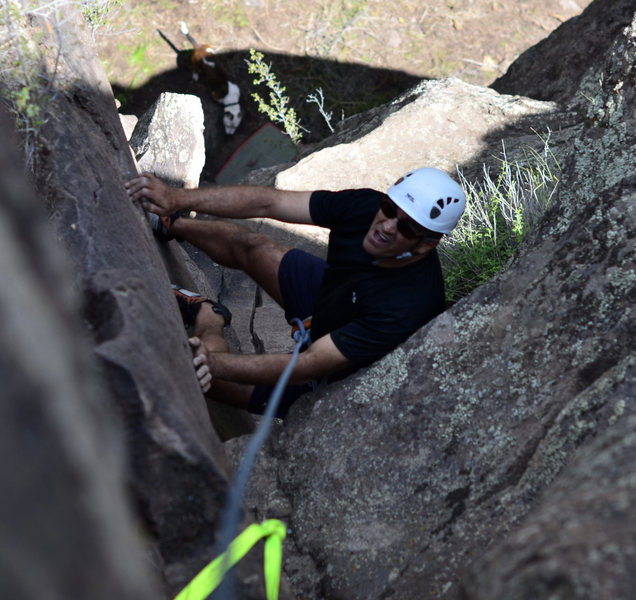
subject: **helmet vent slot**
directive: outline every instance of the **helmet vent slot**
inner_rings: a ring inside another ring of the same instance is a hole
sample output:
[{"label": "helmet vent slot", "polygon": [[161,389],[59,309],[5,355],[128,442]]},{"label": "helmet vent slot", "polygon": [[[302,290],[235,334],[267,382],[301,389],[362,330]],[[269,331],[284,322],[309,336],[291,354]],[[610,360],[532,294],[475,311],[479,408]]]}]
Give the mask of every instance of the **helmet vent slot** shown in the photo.
[{"label": "helmet vent slot", "polygon": [[441,198],[437,200],[436,204],[442,209],[444,208],[444,200],[445,199]]},{"label": "helmet vent slot", "polygon": [[436,219],[441,213],[441,212],[437,207],[433,207],[431,210],[429,215],[431,219]]}]

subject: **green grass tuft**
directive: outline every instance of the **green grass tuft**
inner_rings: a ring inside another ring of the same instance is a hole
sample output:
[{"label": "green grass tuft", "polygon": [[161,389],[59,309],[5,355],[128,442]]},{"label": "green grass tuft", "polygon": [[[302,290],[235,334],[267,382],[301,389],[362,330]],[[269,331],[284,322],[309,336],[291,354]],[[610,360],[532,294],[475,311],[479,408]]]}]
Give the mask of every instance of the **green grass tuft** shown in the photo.
[{"label": "green grass tuft", "polygon": [[461,172],[459,177],[467,196],[467,208],[452,236],[444,239],[440,246],[440,252],[445,278],[447,303],[452,304],[470,293],[473,289],[489,280],[507,264],[528,232],[549,206],[559,183],[560,167],[549,147],[549,134],[542,140],[544,144],[542,153],[529,148],[521,161],[508,161],[504,147],[498,173],[493,175],[484,164],[483,180],[474,183],[468,182]]}]

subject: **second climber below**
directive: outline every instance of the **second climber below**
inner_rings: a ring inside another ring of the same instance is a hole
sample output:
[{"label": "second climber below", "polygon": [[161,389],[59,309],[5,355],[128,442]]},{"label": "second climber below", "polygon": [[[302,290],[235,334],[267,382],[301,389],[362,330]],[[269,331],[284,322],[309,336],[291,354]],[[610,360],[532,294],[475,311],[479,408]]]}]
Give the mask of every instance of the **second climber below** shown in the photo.
[{"label": "second climber below", "polygon": [[[125,184],[129,196],[153,216],[156,235],[187,241],[202,250],[220,265],[243,270],[283,308],[287,320],[311,318],[311,345],[300,355],[276,415],[283,418],[291,404],[320,381],[338,379],[383,357],[445,309],[444,283],[436,247],[444,234],[450,234],[465,210],[466,200],[461,186],[442,170],[424,167],[405,174],[385,193],[371,189],[350,189],[339,191],[289,191],[250,185],[200,187],[194,190],[173,188],[147,172]],[[223,335],[230,313],[212,300],[177,292],[181,305],[190,309],[194,363],[201,386],[208,397],[263,414],[274,385],[289,362],[289,353],[243,354],[230,352]],[[330,229],[327,260],[282,244],[243,225],[222,220],[260,217],[292,223],[316,225]],[[220,218],[214,220],[194,219],[181,216],[188,210]]]}]

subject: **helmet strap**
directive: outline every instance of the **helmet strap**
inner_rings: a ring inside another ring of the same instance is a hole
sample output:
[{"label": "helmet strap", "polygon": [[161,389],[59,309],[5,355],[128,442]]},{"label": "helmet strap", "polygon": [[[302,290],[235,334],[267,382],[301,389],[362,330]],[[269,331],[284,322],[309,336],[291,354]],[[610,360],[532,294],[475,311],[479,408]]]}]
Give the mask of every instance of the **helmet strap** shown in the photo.
[{"label": "helmet strap", "polygon": [[436,242],[431,248],[430,245],[431,239],[424,242],[420,239],[418,239],[411,248],[411,249],[404,252],[399,255],[394,257],[395,260],[407,260],[420,253],[416,252],[416,250],[422,243],[426,243],[428,247],[425,253],[426,254],[433,248],[438,244]]},{"label": "helmet strap", "polygon": [[422,241],[417,241],[411,249],[404,252],[397,256],[384,258],[375,260],[372,264],[376,266],[394,266],[392,267],[402,266],[394,263],[392,265],[390,261],[406,261],[413,258],[422,258],[437,246],[439,240],[429,240],[428,242],[424,242],[427,245],[427,249],[423,252],[416,252],[415,249],[423,243]]}]

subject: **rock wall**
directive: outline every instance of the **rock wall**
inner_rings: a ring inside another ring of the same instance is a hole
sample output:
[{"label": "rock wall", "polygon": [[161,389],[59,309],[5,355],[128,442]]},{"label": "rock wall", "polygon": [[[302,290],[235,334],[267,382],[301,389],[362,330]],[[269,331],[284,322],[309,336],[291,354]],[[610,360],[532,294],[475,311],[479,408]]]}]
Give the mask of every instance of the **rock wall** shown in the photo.
[{"label": "rock wall", "polygon": [[[33,35],[49,48],[52,57],[60,50],[56,79],[57,90],[49,110],[49,119],[41,129],[36,188],[60,245],[65,249],[73,267],[73,286],[82,303],[76,310],[90,336],[91,355],[97,358],[104,405],[124,438],[126,453],[125,487],[132,492],[136,521],[133,528],[141,533],[146,549],[145,577],[155,579],[163,597],[172,597],[218,553],[217,543],[230,474],[220,439],[213,428],[208,411],[193,371],[187,339],[170,285],[176,275],[181,286],[190,283],[193,276],[185,266],[185,258],[171,246],[158,248],[141,209],[131,204],[122,184],[137,172],[116,111],[114,98],[80,15],[68,4],[49,23],[45,17],[33,19]],[[262,578],[252,576],[262,570],[261,557],[252,552],[238,569],[240,597],[259,598],[264,594]],[[99,567],[99,555],[86,546],[84,561],[76,563],[75,570],[93,574]],[[70,409],[65,412],[64,428],[79,433],[86,427],[79,410],[76,416]],[[61,339],[44,331],[47,351],[54,357],[63,350]],[[104,587],[104,596],[128,583],[113,572],[113,582]],[[29,555],[18,558],[25,580],[29,580]],[[41,520],[56,528],[56,516],[43,508]],[[62,597],[94,595],[60,592]],[[106,472],[100,484],[107,486],[111,481]],[[37,389],[24,388],[24,395],[36,394]],[[99,588],[102,574],[95,577],[94,586]],[[49,278],[45,282],[55,290],[56,283]],[[112,537],[121,533],[113,524]],[[81,381],[70,380],[70,390]],[[46,288],[39,294],[46,300]],[[46,492],[40,500],[46,505]]]},{"label": "rock wall", "polygon": [[[4,484],[0,502],[0,596],[4,598],[111,598],[148,599],[156,597],[144,559],[125,491],[123,443],[108,407],[108,396],[100,388],[100,380],[79,313],[79,300],[72,286],[71,268],[47,225],[43,209],[24,179],[15,141],[8,133],[0,149],[0,183],[3,191],[0,206],[0,269],[4,281],[0,289],[0,379],[2,386],[0,409],[0,475]],[[13,127],[4,111],[0,110],[0,125],[5,133]]]},{"label": "rock wall", "polygon": [[[634,320],[631,308],[636,291],[634,277],[634,179],[604,191],[602,209],[617,214],[617,221],[589,223],[599,199],[592,196],[565,231],[545,236],[508,271],[447,312],[374,367],[297,405],[273,442],[271,455],[289,513],[295,543],[318,565],[318,581],[291,580],[319,597],[346,598],[415,597],[419,594],[457,598],[458,573],[495,540],[513,529],[578,450],[635,410],[630,380],[634,364]],[[266,516],[268,507],[261,499],[252,501]],[[600,242],[595,253],[590,249],[589,238]]]},{"label": "rock wall", "polygon": [[[286,571],[298,595],[309,598],[570,598],[629,597],[634,582],[633,557],[636,537],[630,525],[617,532],[620,520],[633,521],[633,468],[627,461],[633,439],[636,272],[636,189],[634,67],[636,60],[633,23],[596,44],[607,49],[589,72],[580,74],[574,96],[600,80],[585,110],[556,109],[548,118],[505,119],[495,128],[485,127],[484,138],[518,148],[531,138],[531,127],[551,122],[563,180],[551,209],[506,270],[424,328],[391,355],[370,368],[297,403],[272,440],[255,479],[248,503],[261,518],[273,513],[289,520],[292,530]],[[380,133],[376,130],[310,157],[277,176],[277,181],[320,181],[320,172],[355,173],[361,150]],[[514,103],[513,97],[487,97],[481,119],[472,113],[478,103],[469,92],[468,110],[454,113],[456,149],[463,133]],[[411,139],[410,154],[435,161],[437,148],[424,136],[419,146]],[[465,159],[483,163],[496,148],[492,143],[480,157],[468,151]],[[425,83],[427,94],[462,83]],[[380,162],[365,165],[366,173],[382,172]],[[388,109],[382,127],[402,113]],[[230,442],[227,451],[240,452],[241,442]],[[444,119],[445,111],[425,113],[431,122],[439,115]],[[599,11],[610,5],[598,2],[589,9]],[[565,48],[569,39],[552,40]],[[464,128],[463,115],[472,115]]]},{"label": "rock wall", "polygon": [[[604,435],[588,445],[547,492],[530,518],[504,541],[476,561],[463,581],[464,599],[511,600],[525,598],[631,598],[636,582],[633,565],[636,558],[636,536],[633,500],[636,495],[635,479],[633,475],[633,459],[636,448],[636,423],[633,415],[615,419],[615,425]],[[633,364],[626,374],[617,397],[626,403],[636,394]]]},{"label": "rock wall", "polygon": [[590,93],[582,87],[583,78],[588,74],[598,74],[603,70],[608,51],[623,28],[631,23],[634,8],[632,0],[607,0],[603,2],[596,1],[588,6],[581,15],[565,22],[547,38],[522,54],[510,67],[507,72],[490,86],[501,94],[516,94],[538,99],[558,102],[563,105],[586,106],[590,98],[595,96],[598,83]]},{"label": "rock wall", "polygon": [[[544,62],[554,62],[553,50],[594,38],[595,60],[569,77],[566,96],[541,96],[557,102],[502,95],[453,80],[424,83],[393,103],[346,121],[332,139],[310,149],[294,167],[271,169],[252,177],[291,187],[386,186],[406,170],[426,163],[452,170],[457,164],[472,178],[505,146],[513,155],[539,143],[537,134],[550,130],[553,149],[562,167],[562,182],[552,207],[505,271],[418,332],[408,342],[377,364],[296,404],[286,422],[277,425],[259,462],[246,503],[246,518],[282,517],[290,526],[284,570],[297,598],[525,598],[546,593],[555,597],[621,597],[633,587],[634,528],[618,524],[634,520],[633,501],[634,359],[636,143],[633,66],[636,62],[633,11],[624,2],[597,0],[583,16],[535,51]],[[192,372],[186,340],[169,282],[207,286],[244,306],[251,325],[238,335],[239,345],[249,336],[260,349],[277,348],[278,339],[253,328],[258,291],[207,263],[204,277],[173,243],[158,248],[139,209],[130,204],[121,186],[136,170],[117,115],[110,89],[77,17],[68,13],[61,36],[47,38],[52,47],[63,40],[55,110],[43,131],[36,191],[73,266],[72,286],[85,305],[79,308],[101,376],[102,406],[122,433],[127,462],[126,481],[134,499],[136,525],[144,534],[147,562],[134,596],[146,597],[154,579],[171,596],[213,557],[232,461],[237,462],[246,438],[220,443]],[[127,586],[139,563],[119,485],[113,483],[119,525],[97,527],[84,562],[111,573],[113,589]],[[262,598],[260,555],[252,552],[239,568],[239,598]],[[32,401],[40,390],[16,382],[31,381],[28,369],[15,370],[5,349],[1,366],[13,389]],[[62,424],[76,436],[99,427],[79,409]],[[66,338],[54,330],[40,350],[56,356]],[[109,534],[127,547],[126,566],[112,558]],[[38,552],[32,542],[22,557],[4,552],[24,568]],[[302,238],[265,221],[256,225],[286,239]],[[88,486],[99,491],[117,477],[115,467]],[[16,445],[26,428],[19,419],[6,439]],[[41,512],[36,523],[57,523],[56,513]],[[87,389],[77,367],[70,387]],[[66,567],[44,561],[42,569],[62,573]],[[58,290],[55,280],[35,271],[48,288]],[[34,405],[33,415],[47,415],[48,406]],[[536,74],[538,88],[551,85],[544,75]],[[92,433],[97,449],[106,434]],[[300,243],[320,247],[320,237]],[[25,254],[39,264],[41,253]],[[293,596],[283,581],[283,598]],[[0,331],[12,333],[11,320]],[[2,304],[11,312],[10,296]]]}]

